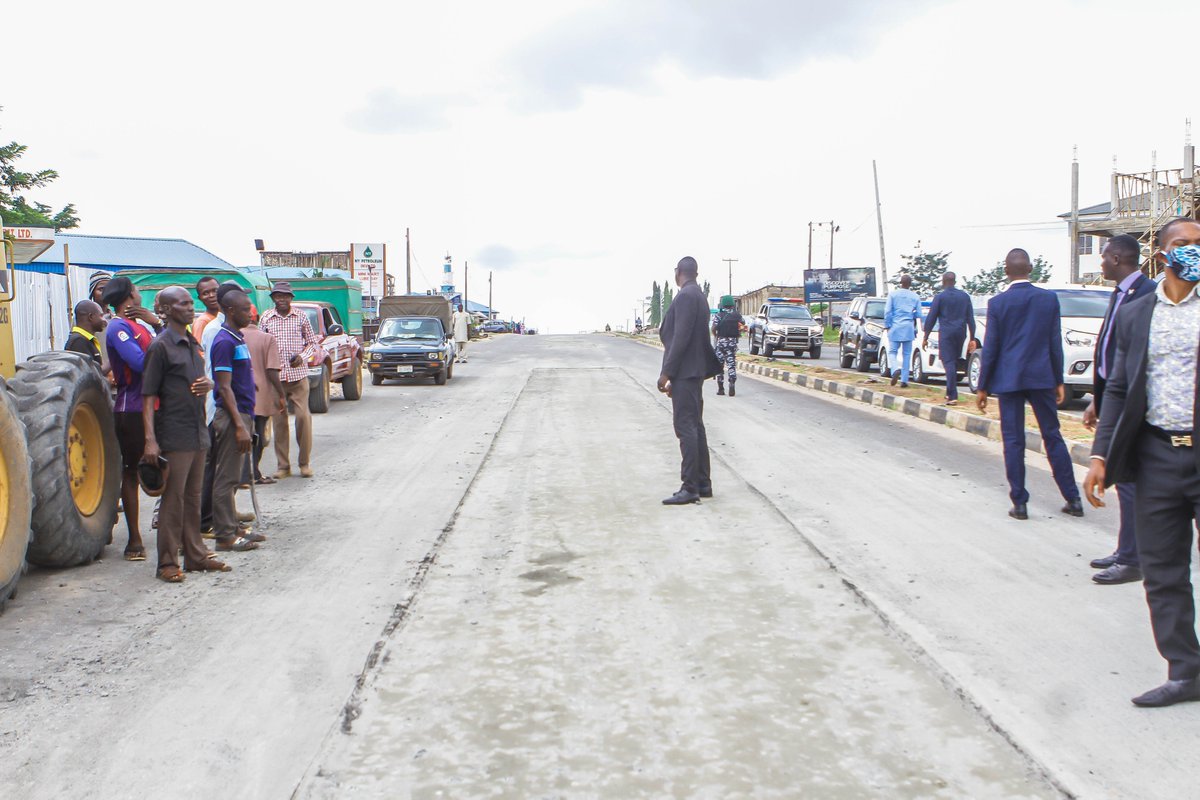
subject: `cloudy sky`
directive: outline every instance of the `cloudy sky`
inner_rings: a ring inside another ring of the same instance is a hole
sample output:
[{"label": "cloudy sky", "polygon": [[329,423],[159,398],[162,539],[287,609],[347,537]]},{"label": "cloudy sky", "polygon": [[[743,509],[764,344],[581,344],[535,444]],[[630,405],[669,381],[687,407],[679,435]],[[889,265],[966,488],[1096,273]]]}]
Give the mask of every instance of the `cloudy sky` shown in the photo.
[{"label": "cloudy sky", "polygon": [[[691,253],[717,288],[728,286],[723,258],[734,258],[733,291],[802,279],[810,220],[836,221],[835,266],[878,266],[871,160],[878,160],[889,270],[917,248],[952,251],[951,266],[966,275],[990,266],[1016,245],[1045,255],[1065,278],[1070,247],[1057,215],[1069,209],[1071,147],[1080,149],[1083,205],[1106,201],[1113,156],[1123,171],[1149,170],[1152,150],[1163,167],[1181,167],[1185,118],[1200,120],[1200,99],[1183,67],[1200,21],[1196,0],[1133,3],[1104,0],[875,0],[553,0],[319,3],[210,0],[203,4],[59,0],[50,12],[34,2],[6,10],[0,21],[9,66],[0,82],[0,136],[30,145],[26,167],[55,167],[63,177],[35,200],[77,203],[85,234],[186,237],[238,265],[257,263],[253,238],[273,249],[346,249],[350,241],[389,242],[389,268],[403,270],[404,229],[412,228],[417,291],[437,284],[444,254],[471,265],[471,298],[486,302],[486,272],[494,271],[496,309],[554,333],[625,324],[654,281],[668,279],[679,256]],[[827,228],[813,246],[815,266],[829,263]]]}]

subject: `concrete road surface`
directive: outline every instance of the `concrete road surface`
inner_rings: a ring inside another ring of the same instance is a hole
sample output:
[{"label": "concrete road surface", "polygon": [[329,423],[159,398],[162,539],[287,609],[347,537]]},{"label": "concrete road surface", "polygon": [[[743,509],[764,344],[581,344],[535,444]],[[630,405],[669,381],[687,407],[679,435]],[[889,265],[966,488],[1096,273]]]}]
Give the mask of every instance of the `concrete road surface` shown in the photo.
[{"label": "concrete road surface", "polygon": [[1113,548],[1115,512],[1063,518],[1048,471],[1030,456],[1031,521],[1010,521],[997,445],[918,420],[742,377],[737,399],[709,396],[707,411],[717,497],[700,505],[670,510],[657,502],[677,486],[677,456],[666,401],[651,390],[661,352],[615,337],[501,337],[478,346],[450,384],[370,386],[359,403],[336,402],[317,422],[316,479],[291,479],[263,492],[265,549],[230,559],[236,571],[170,586],[153,581],[153,566],[119,561],[122,532],[105,560],[84,569],[33,572],[0,622],[0,785],[13,797],[452,797],[729,796],[904,797],[1183,797],[1195,794],[1192,754],[1200,743],[1200,706],[1138,711],[1127,699],[1166,676],[1151,640],[1140,586],[1091,586],[1086,561]]}]

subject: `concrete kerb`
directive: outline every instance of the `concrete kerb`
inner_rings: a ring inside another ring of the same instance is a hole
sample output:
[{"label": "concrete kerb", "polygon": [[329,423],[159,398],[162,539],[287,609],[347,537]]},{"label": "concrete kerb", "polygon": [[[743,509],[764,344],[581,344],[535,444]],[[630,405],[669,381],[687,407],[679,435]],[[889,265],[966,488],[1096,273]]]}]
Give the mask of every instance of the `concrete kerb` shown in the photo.
[{"label": "concrete kerb", "polygon": [[[737,369],[753,378],[779,381],[813,391],[824,392],[957,429],[968,433],[997,441],[1001,440],[1000,421],[946,407],[843,382],[746,362],[738,360]],[[1068,440],[1067,444],[1073,463],[1083,467],[1090,466],[1090,444]],[[1044,447],[1039,430],[1025,429],[1025,446],[1027,450],[1044,455]],[[661,344],[630,336],[633,341],[649,346],[661,348]]]}]

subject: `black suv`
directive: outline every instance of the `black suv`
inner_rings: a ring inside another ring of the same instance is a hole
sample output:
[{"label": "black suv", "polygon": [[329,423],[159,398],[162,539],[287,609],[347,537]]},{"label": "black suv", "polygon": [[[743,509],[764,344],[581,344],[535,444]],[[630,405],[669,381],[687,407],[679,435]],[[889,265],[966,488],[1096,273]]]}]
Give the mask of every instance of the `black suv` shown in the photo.
[{"label": "black suv", "polygon": [[853,367],[861,372],[867,372],[878,359],[880,342],[883,332],[883,322],[885,314],[886,299],[881,297],[858,297],[853,300],[847,313],[843,318],[839,338],[839,360],[841,368]]}]

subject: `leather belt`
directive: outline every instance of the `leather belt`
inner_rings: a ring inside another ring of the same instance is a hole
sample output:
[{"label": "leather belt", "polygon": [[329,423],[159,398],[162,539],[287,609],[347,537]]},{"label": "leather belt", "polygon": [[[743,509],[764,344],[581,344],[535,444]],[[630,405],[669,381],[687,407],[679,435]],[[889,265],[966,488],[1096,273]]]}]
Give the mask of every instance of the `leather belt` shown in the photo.
[{"label": "leather belt", "polygon": [[1166,441],[1174,447],[1184,447],[1191,448],[1194,446],[1193,441],[1193,432],[1189,431],[1168,431],[1158,427],[1146,424],[1146,430],[1158,438]]}]

